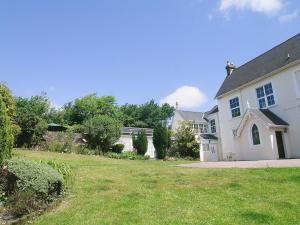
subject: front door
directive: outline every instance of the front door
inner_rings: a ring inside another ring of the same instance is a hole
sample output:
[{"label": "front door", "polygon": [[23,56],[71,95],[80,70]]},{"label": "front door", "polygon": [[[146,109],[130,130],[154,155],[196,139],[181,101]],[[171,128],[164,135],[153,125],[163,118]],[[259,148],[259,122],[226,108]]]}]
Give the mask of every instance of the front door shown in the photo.
[{"label": "front door", "polygon": [[285,159],[285,152],[283,140],[282,133],[281,131],[276,131],[276,135],[278,150],[280,160],[281,159]]}]

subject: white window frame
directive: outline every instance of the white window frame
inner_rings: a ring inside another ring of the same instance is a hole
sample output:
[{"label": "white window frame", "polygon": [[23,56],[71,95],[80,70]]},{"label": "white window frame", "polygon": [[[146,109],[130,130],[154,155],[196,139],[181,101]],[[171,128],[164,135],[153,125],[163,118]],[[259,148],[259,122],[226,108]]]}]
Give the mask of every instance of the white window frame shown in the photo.
[{"label": "white window frame", "polygon": [[[230,98],[228,102],[229,106],[230,117],[233,119],[235,119],[241,117],[242,113],[240,98],[241,97],[238,96]],[[236,99],[238,99],[239,106],[234,108],[231,108],[231,104],[230,101],[234,99],[238,98]],[[232,114],[232,110],[237,109],[239,108],[240,112],[240,115],[239,116],[235,116],[235,118]]]},{"label": "white window frame", "polygon": [[[275,96],[274,86],[272,82],[267,82],[269,83],[266,83],[255,88],[255,94],[258,108],[261,109],[265,109],[273,107],[277,105],[277,100]],[[266,94],[265,87],[267,85],[268,85],[271,84],[273,93],[268,95]],[[259,98],[257,95],[257,90],[261,88],[263,88],[264,96]],[[273,96],[274,100],[274,104],[273,105],[269,105],[268,101],[268,97],[270,96]],[[260,99],[264,99],[266,106],[263,108],[260,107],[259,101]]]}]

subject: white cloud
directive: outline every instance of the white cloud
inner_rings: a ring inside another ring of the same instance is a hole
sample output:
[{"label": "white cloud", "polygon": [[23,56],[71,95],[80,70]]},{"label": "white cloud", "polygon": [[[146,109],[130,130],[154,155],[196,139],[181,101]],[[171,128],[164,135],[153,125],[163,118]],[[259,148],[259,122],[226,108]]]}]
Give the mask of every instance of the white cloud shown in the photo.
[{"label": "white cloud", "polygon": [[189,86],[182,86],[166,97],[160,101],[161,104],[165,103],[169,103],[171,105],[175,107],[177,102],[179,103],[179,107],[182,108],[187,109],[191,109],[196,108],[201,106],[207,102],[207,98],[205,94],[198,89],[197,87]]},{"label": "white cloud", "polygon": [[300,13],[300,9],[295,10],[294,12],[287,14],[281,15],[278,19],[280,23],[287,23],[291,22],[296,19],[299,15]]},{"label": "white cloud", "polygon": [[276,14],[282,10],[283,9],[283,5],[282,0],[221,0],[220,3],[219,10],[223,12],[227,12],[232,9],[241,10],[249,10],[255,12],[257,12],[269,15]]}]

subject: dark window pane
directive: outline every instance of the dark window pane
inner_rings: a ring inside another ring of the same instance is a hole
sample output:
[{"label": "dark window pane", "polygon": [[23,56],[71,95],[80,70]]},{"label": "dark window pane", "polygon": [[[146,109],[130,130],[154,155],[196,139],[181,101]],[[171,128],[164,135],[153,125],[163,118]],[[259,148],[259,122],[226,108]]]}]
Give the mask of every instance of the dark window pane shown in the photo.
[{"label": "dark window pane", "polygon": [[260,143],[260,138],[259,131],[257,125],[254,124],[252,128],[252,133],[253,145],[259,145]]},{"label": "dark window pane", "polygon": [[275,100],[273,95],[271,95],[267,97],[268,104],[269,106],[274,105],[275,105]]},{"label": "dark window pane", "polygon": [[265,98],[261,98],[263,99],[259,99],[259,106],[262,110],[262,108],[266,108],[266,103]]},{"label": "dark window pane", "polygon": [[271,82],[270,84],[268,84],[264,86],[265,90],[265,94],[268,95],[273,94],[273,90]]},{"label": "dark window pane", "polygon": [[263,87],[259,87],[261,88],[256,89],[257,94],[257,98],[261,98],[264,97],[264,91]]}]

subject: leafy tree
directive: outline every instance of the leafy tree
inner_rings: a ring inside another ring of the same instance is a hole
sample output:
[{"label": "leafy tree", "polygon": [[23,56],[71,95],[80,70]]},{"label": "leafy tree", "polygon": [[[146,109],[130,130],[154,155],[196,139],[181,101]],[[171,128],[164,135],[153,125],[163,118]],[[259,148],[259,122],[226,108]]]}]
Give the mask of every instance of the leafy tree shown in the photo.
[{"label": "leafy tree", "polygon": [[147,151],[148,147],[148,141],[147,136],[145,130],[141,130],[137,135],[133,134],[132,137],[133,147],[136,149],[138,154],[141,155],[145,155]]},{"label": "leafy tree", "polygon": [[83,124],[85,120],[87,120],[94,117],[94,116],[101,115],[105,115],[116,118],[118,117],[118,112],[114,97],[112,96],[107,96],[99,97],[95,94],[91,94],[82,98],[76,99],[73,103],[69,103],[64,106],[65,113],[65,118],[68,122],[69,120],[69,125],[76,124]]},{"label": "leafy tree", "polygon": [[18,137],[17,142],[17,146],[19,147],[23,146],[30,147],[37,145],[43,140],[43,136],[47,130],[47,124],[46,120],[48,115],[50,104],[48,98],[44,95],[39,96],[34,96],[30,98],[24,98],[20,97],[16,99],[16,119],[17,124],[21,127],[21,133]]},{"label": "leafy tree", "polygon": [[195,136],[192,129],[192,124],[189,122],[183,121],[179,126],[174,135],[174,139],[175,139],[173,146],[174,150],[182,157],[187,157],[198,158],[199,156],[199,151],[200,147],[199,143],[197,143]]},{"label": "leafy tree", "polygon": [[2,100],[5,104],[7,109],[7,115],[11,118],[13,119],[15,115],[16,106],[14,98],[11,93],[11,91],[5,84],[1,83],[0,84],[0,95],[2,99]]},{"label": "leafy tree", "polygon": [[112,146],[114,144],[118,141],[121,136],[121,131],[122,125],[118,120],[107,115],[97,115],[94,117],[89,119],[84,123],[85,129],[85,133],[87,134],[87,138],[89,142],[90,147],[99,151],[99,155],[102,152],[107,152]]},{"label": "leafy tree", "polygon": [[160,124],[155,127],[153,135],[153,143],[155,147],[158,159],[163,159],[166,157],[166,153],[170,142],[169,141],[169,130],[164,126]]},{"label": "leafy tree", "polygon": [[0,145],[0,165],[2,164],[4,160],[9,159],[11,156],[11,152],[13,145],[14,140],[13,139],[13,133],[11,124],[11,120],[9,116],[8,117],[9,114],[5,104],[1,97],[0,98]]},{"label": "leafy tree", "polygon": [[164,123],[166,124],[169,119],[174,115],[174,108],[172,107],[168,104],[164,104],[160,106],[153,100],[142,105],[134,105],[126,104],[120,107],[120,111],[122,114],[122,119],[124,126],[130,127],[153,128],[159,124]]},{"label": "leafy tree", "polygon": [[5,84],[1,83],[0,84],[0,96],[5,104],[7,109],[7,113],[10,118],[12,122],[12,126],[14,138],[15,140],[20,133],[21,131],[21,128],[16,124],[14,120],[16,112],[16,105],[14,97],[12,95],[11,91]]}]

